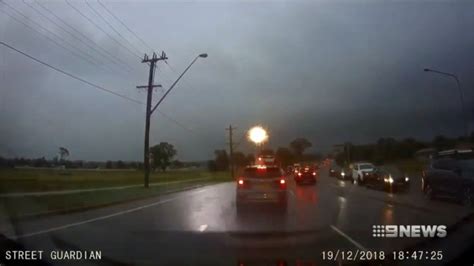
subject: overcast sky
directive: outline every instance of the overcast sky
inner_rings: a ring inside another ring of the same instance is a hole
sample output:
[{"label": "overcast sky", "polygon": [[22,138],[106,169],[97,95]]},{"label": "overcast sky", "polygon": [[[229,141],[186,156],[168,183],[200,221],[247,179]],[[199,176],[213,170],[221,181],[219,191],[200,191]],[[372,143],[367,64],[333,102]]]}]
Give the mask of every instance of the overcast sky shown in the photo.
[{"label": "overcast sky", "polygon": [[[459,96],[455,81],[447,77],[423,72],[423,68],[428,67],[458,74],[464,90],[470,125],[473,129],[474,67],[474,1],[249,1],[132,1],[101,1],[108,9],[156,51],[166,51],[169,65],[159,62],[155,81],[167,89],[195,56],[206,51],[208,58],[198,60],[158,109],[166,115],[155,113],[152,119],[151,144],[167,141],[176,146],[180,160],[201,160],[211,158],[214,150],[227,148],[225,127],[231,124],[237,127],[234,138],[239,141],[249,127],[260,123],[270,130],[270,147],[286,146],[295,137],[306,137],[314,144],[314,151],[325,151],[334,144],[350,141],[357,143],[371,142],[383,137],[432,139],[437,134],[462,135],[462,120]],[[104,92],[45,67],[5,47],[0,47],[0,156],[54,157],[60,145],[69,148],[72,159],[97,160],[138,160],[142,159],[145,106]],[[139,56],[152,51],[131,33],[96,1],[69,1],[73,6],[92,20],[94,25],[63,1],[26,1],[31,7],[21,1],[5,0],[0,6],[0,40],[65,71],[134,99],[145,102],[146,94],[134,86],[147,84],[148,66],[141,63]],[[244,139],[239,148],[246,152],[252,152],[252,146]],[[163,93],[163,89],[156,89],[154,96],[155,102]],[[119,35],[94,12],[100,13]],[[66,25],[51,14],[65,21]]]}]

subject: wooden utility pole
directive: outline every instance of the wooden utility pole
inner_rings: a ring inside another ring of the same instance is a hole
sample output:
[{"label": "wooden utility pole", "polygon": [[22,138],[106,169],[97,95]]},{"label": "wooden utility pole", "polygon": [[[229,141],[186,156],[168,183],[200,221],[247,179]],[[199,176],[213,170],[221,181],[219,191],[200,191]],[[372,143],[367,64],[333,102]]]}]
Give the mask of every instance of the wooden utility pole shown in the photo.
[{"label": "wooden utility pole", "polygon": [[235,179],[234,161],[233,151],[233,130],[237,129],[231,125],[230,124],[228,128],[225,129],[229,131],[229,151],[230,155],[229,161],[230,165],[231,175],[232,179]]},{"label": "wooden utility pole", "polygon": [[146,116],[145,126],[144,153],[144,187],[147,188],[149,187],[150,160],[149,141],[150,122],[151,112],[151,107],[153,91],[154,87],[160,87],[160,85],[153,85],[154,79],[154,75],[156,63],[161,60],[167,60],[166,54],[163,51],[159,58],[154,52],[152,58],[150,58],[145,54],[144,58],[141,63],[146,63],[150,65],[149,73],[148,86],[137,86],[137,88],[147,88]]}]

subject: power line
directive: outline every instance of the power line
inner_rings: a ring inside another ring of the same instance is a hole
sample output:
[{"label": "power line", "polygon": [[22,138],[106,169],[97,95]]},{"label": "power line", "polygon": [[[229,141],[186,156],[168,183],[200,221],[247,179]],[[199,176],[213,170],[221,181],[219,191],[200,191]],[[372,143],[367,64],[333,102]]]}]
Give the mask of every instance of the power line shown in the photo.
[{"label": "power line", "polygon": [[[103,7],[103,9],[109,14],[134,36],[145,46],[149,49],[153,51],[156,50],[160,50],[158,49],[154,49],[145,41],[129,27],[116,15],[109,9],[99,0],[96,1]],[[174,83],[169,78],[166,73],[162,73],[162,77],[164,75],[167,81],[171,83]],[[114,31],[121,36],[113,27],[109,25]],[[165,62],[170,68],[170,66],[167,61],[166,59]],[[177,73],[173,68],[172,70],[176,75]],[[89,6],[90,7],[92,8],[90,4],[86,2]],[[104,21],[106,20],[101,16]],[[124,38],[127,42],[129,41]],[[105,22],[108,24],[110,23]]]},{"label": "power line", "polygon": [[28,21],[34,24],[43,30],[47,32],[63,42],[67,44],[73,48],[79,53],[84,55],[90,59],[89,63],[90,62],[95,62],[92,64],[96,65],[100,65],[95,60],[95,58],[88,54],[81,51],[78,47],[71,43],[67,41],[63,38],[45,27],[44,27],[39,23],[31,19],[25,15],[16,8],[4,1],[1,1],[2,3],[14,11]]},{"label": "power line", "polygon": [[[167,60],[166,59],[165,63],[168,67],[174,74],[179,75],[179,74],[174,67],[169,64]],[[186,84],[183,87],[187,89],[191,88],[192,91],[195,91],[193,87],[190,85],[189,84],[186,80],[184,80],[182,81]]]},{"label": "power line", "polygon": [[72,78],[77,80],[103,91],[133,102],[140,104],[143,104],[143,102],[134,99],[116,92],[112,90],[107,89],[101,86],[74,75],[61,69],[51,65],[26,53],[4,42],[0,41],[0,45],[1,44],[6,47],[23,55],[26,57],[54,70]]},{"label": "power line", "polygon": [[[84,83],[98,89],[111,94],[132,102],[138,104],[144,105],[144,103],[140,101],[121,94],[109,89],[107,89],[101,86],[74,75],[61,69],[51,65],[16,48],[4,42],[0,41],[0,44],[16,52],[21,54],[26,57],[42,65],[52,69],[69,77]],[[199,135],[195,131],[190,129],[175,119],[169,116],[165,113],[158,109],[159,114],[163,116],[163,117],[189,132],[190,133]]]},{"label": "power line", "polygon": [[247,136],[247,133],[244,133],[239,140],[234,147],[236,149],[242,144],[244,140]]},{"label": "power line", "polygon": [[104,16],[103,16],[95,9],[93,7],[88,1],[85,1],[86,5],[98,16],[117,34],[120,37],[132,47],[139,53],[141,53],[141,51],[129,41],[118,31],[106,20]]},{"label": "power line", "polygon": [[27,24],[19,19],[8,13],[4,9],[0,9],[0,12],[2,12],[17,22],[32,30],[37,33],[41,35],[59,47],[62,48],[72,55],[81,59],[91,64],[96,65],[98,65],[96,63],[83,56],[79,54],[67,47],[58,42],[47,35]]},{"label": "power line", "polygon": [[[135,103],[144,105],[145,103],[141,101],[131,98],[116,92],[105,88],[99,85],[97,85],[91,82],[60,69],[49,64],[26,53],[4,42],[0,41],[0,44],[25,56],[43,65],[63,74],[77,80],[87,84],[91,86],[106,92],[122,98],[130,101]],[[198,134],[198,133],[185,126],[181,123],[160,110],[157,110],[160,114],[168,120],[174,123],[180,127],[193,134]]]},{"label": "power line", "polygon": [[199,133],[198,133],[192,129],[187,127],[175,119],[171,117],[165,113],[164,114],[161,110],[157,110],[160,115],[161,115],[170,121],[171,121],[177,125],[178,126],[192,134],[202,136],[200,137],[204,136],[202,135]]},{"label": "power line", "polygon": [[104,4],[99,1],[101,0],[97,0],[98,3],[113,17],[133,35],[143,44],[149,49],[152,50],[154,49],[149,45],[141,38],[132,30],[121,20],[108,9]]},{"label": "power line", "polygon": [[68,2],[70,1],[66,0],[64,1],[79,14],[88,21],[105,34],[111,39],[118,44],[123,47],[131,54],[141,59],[141,56],[136,54],[134,54],[136,53],[123,44],[108,33],[101,27],[97,24],[90,18],[87,16],[77,8],[70,3]]},{"label": "power line", "polygon": [[[41,16],[46,19],[50,22],[69,34],[77,40],[87,45],[86,41],[85,43],[81,38],[79,38],[63,27],[45,15],[39,10],[31,4],[26,2],[27,1],[23,0],[23,3],[36,12]],[[88,47],[95,50],[95,48],[89,45],[88,46]],[[92,57],[90,54],[85,52],[85,54],[87,54]],[[109,70],[114,71],[113,69],[109,68]],[[99,62],[103,64],[103,61],[101,61]],[[96,60],[98,60],[97,58]],[[105,68],[105,65],[104,66]]]},{"label": "power line", "polygon": [[[98,54],[109,61],[113,64],[119,66],[116,61],[112,60],[114,59],[113,57],[109,57],[101,51],[96,48],[88,42],[83,39],[82,37],[78,36],[52,19],[46,15],[40,10],[31,3],[29,3],[24,0],[23,1],[23,3],[32,9],[50,22],[55,25],[62,30],[72,36],[72,37],[88,47],[88,48],[93,50]],[[122,68],[118,68],[122,71],[125,71],[124,69]],[[114,70],[111,67],[110,70]],[[125,70],[128,72],[130,72],[129,70]]]},{"label": "power line", "polygon": [[[153,51],[154,49],[145,41],[129,27],[116,15],[99,0],[96,1],[103,7],[103,9],[109,14],[123,26],[129,32],[134,36],[145,46],[149,49]],[[174,83],[167,77],[166,73],[162,73],[162,75],[165,75],[166,80],[170,82],[170,83]],[[168,63],[166,59],[165,62],[171,69],[171,67]],[[176,71],[173,68],[172,70],[173,72],[178,75]],[[155,49],[157,50],[159,50],[159,49]]]},{"label": "power line", "polygon": [[77,33],[81,35],[81,38],[83,38],[94,44],[96,46],[102,51],[109,56],[109,59],[114,60],[117,64],[121,64],[127,67],[129,72],[132,68],[125,62],[111,54],[105,49],[103,48],[90,38],[74,27],[58,16],[52,11],[48,8],[39,2],[35,2],[35,3],[54,17],[65,25]]}]

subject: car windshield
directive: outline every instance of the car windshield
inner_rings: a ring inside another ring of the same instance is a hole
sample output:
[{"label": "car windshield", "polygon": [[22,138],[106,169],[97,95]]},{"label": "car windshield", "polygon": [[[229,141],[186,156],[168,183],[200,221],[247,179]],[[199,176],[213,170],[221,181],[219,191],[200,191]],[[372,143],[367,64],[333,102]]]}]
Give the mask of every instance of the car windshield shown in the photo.
[{"label": "car windshield", "polygon": [[373,169],[374,167],[373,165],[369,164],[362,164],[358,167],[362,170],[366,170]]},{"label": "car windshield", "polygon": [[474,139],[474,0],[0,0],[0,266],[37,264],[42,265],[342,265],[474,265]]}]

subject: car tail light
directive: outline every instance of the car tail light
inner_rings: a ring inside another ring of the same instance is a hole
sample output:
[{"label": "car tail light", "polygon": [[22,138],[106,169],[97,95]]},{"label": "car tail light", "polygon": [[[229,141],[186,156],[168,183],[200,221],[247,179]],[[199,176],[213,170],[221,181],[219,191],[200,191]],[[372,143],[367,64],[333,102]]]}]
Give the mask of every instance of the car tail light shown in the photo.
[{"label": "car tail light", "polygon": [[313,176],[316,176],[316,172],[313,172]]},{"label": "car tail light", "polygon": [[299,171],[298,176],[302,176],[302,173],[300,172]]},{"label": "car tail light", "polygon": [[245,182],[241,179],[240,180],[239,178],[238,183],[241,187],[244,183]]},{"label": "car tail light", "polygon": [[281,189],[286,189],[286,180],[282,177],[279,181],[280,190]]}]

